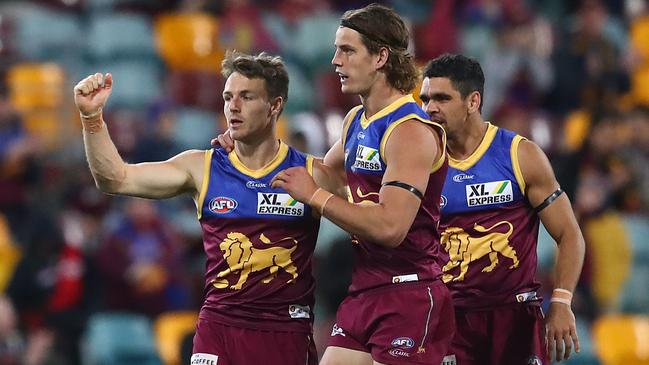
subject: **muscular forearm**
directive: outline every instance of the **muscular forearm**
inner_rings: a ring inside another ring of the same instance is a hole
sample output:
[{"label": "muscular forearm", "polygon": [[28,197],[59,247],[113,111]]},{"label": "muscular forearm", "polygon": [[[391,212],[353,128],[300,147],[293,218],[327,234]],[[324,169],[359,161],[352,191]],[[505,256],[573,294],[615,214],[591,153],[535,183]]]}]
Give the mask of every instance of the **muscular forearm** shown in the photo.
[{"label": "muscular forearm", "polygon": [[558,251],[557,260],[555,268],[555,288],[560,288],[568,290],[572,292],[575,288],[582,270],[585,250],[585,245],[582,236],[577,229],[573,232],[567,233],[558,240]]},{"label": "muscular forearm", "polygon": [[407,233],[407,229],[412,223],[415,217],[407,217],[408,214],[402,214],[398,217],[387,210],[384,205],[373,203],[354,204],[334,195],[327,203],[324,210],[324,216],[346,231],[364,240],[386,247],[397,247],[403,240]]},{"label": "muscular forearm", "polygon": [[110,137],[105,124],[101,117],[93,120],[83,120],[83,137],[86,157],[93,177],[98,188],[103,191],[109,193],[115,193],[119,192],[119,188],[126,176],[126,164],[122,159]]}]

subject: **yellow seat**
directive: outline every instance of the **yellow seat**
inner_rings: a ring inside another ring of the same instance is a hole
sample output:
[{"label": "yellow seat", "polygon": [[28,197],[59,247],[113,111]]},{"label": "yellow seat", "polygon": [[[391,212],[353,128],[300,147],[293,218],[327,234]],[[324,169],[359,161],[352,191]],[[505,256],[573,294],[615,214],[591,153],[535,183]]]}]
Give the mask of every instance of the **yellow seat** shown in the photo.
[{"label": "yellow seat", "polygon": [[155,321],[154,326],[158,350],[159,354],[165,365],[181,365],[181,353],[180,353],[182,341],[186,335],[194,332],[198,316],[197,312],[189,311],[179,311],[177,312],[167,312],[160,315]]},{"label": "yellow seat", "polygon": [[11,101],[18,111],[23,112],[29,112],[36,108],[56,108],[61,106],[64,99],[68,94],[63,94],[68,90],[64,87],[65,75],[63,70],[59,65],[52,63],[22,63],[14,65],[9,71],[7,77],[10,90]]},{"label": "yellow seat", "polygon": [[593,331],[595,344],[595,348],[603,365],[649,365],[649,316],[643,316],[611,315],[598,318],[593,325]]},{"label": "yellow seat", "polygon": [[21,257],[21,253],[13,241],[9,226],[4,216],[0,213],[0,293],[4,292],[10,280],[14,273],[14,270]]},{"label": "yellow seat", "polygon": [[224,53],[219,44],[218,21],[215,17],[201,13],[189,13],[185,14],[167,14],[158,16],[155,20],[154,28],[158,51],[169,67],[175,70],[219,72]]},{"label": "yellow seat", "polygon": [[649,20],[649,16],[642,16],[632,21],[629,33],[629,39],[632,46],[639,54],[644,61],[642,64],[636,66],[635,70],[632,70],[632,87],[631,94],[635,102],[645,105],[649,105]]}]

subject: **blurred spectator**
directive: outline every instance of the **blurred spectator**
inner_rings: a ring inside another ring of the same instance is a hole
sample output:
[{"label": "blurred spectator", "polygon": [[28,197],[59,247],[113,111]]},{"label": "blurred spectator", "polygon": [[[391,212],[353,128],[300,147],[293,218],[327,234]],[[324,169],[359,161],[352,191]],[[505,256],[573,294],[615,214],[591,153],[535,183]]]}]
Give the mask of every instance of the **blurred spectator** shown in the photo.
[{"label": "blurred spectator", "polygon": [[584,106],[589,109],[602,107],[606,107],[608,101],[613,100],[628,88],[628,76],[619,68],[624,45],[619,43],[621,37],[617,35],[623,32],[616,20],[611,17],[603,3],[599,0],[583,0],[577,12],[573,21],[565,33],[558,36],[564,40],[559,43],[554,56],[556,75],[556,82],[551,100],[553,108],[560,112],[565,112],[580,106]]},{"label": "blurred spectator", "polygon": [[125,202],[125,216],[118,219],[117,225],[107,233],[106,238],[101,244],[98,254],[98,261],[105,288],[105,301],[108,309],[134,311],[153,317],[167,310],[183,309],[187,300],[186,288],[181,286],[182,282],[181,258],[179,250],[179,237],[170,224],[161,217],[152,201],[141,199],[130,199]]},{"label": "blurred spectator", "polygon": [[18,320],[13,305],[8,298],[3,295],[0,295],[0,365],[17,365],[21,364],[22,355],[24,351],[24,341],[18,329]]}]

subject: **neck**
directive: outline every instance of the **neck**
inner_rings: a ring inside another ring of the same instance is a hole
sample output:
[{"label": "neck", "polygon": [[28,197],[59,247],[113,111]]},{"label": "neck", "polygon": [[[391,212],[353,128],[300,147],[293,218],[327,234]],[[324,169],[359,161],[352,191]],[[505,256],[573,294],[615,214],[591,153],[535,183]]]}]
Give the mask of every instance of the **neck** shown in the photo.
[{"label": "neck", "polygon": [[279,149],[280,143],[273,132],[266,138],[253,141],[234,141],[234,151],[241,162],[248,168],[252,170],[261,169],[274,159]]},{"label": "neck", "polygon": [[461,133],[453,134],[454,135],[449,134],[447,142],[448,152],[451,157],[457,160],[463,160],[467,158],[475,151],[482,141],[488,128],[488,124],[480,117],[475,118],[468,118],[465,128],[463,128]]},{"label": "neck", "polygon": [[365,117],[369,118],[383,109],[398,99],[406,95],[400,91],[388,85],[385,80],[381,79],[375,83],[366,95],[361,95],[361,101],[365,110]]}]

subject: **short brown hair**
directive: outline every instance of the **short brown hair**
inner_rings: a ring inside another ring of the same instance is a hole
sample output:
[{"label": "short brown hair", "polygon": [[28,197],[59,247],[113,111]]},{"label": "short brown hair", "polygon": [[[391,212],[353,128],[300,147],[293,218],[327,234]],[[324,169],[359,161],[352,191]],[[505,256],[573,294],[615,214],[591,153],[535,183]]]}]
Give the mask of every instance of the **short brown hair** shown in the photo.
[{"label": "short brown hair", "polygon": [[221,73],[226,79],[232,74],[236,72],[250,79],[255,78],[259,78],[265,80],[265,87],[268,94],[269,98],[282,97],[285,105],[288,98],[288,94],[289,76],[285,65],[280,56],[273,56],[267,53],[263,52],[256,55],[250,55],[235,51],[228,51],[222,63]]},{"label": "short brown hair", "polygon": [[410,37],[409,32],[404,22],[393,9],[374,3],[363,8],[351,10],[344,13],[341,19],[340,26],[352,29],[361,34],[363,43],[370,53],[377,54],[383,46],[388,49],[389,57],[382,69],[385,73],[389,84],[404,93],[409,93],[414,89],[419,78],[419,72],[412,56],[407,50]]}]

